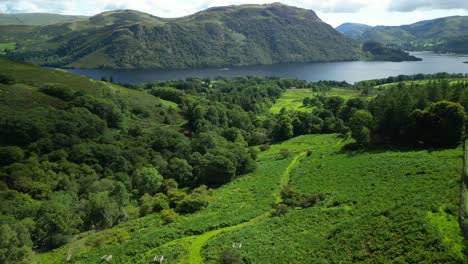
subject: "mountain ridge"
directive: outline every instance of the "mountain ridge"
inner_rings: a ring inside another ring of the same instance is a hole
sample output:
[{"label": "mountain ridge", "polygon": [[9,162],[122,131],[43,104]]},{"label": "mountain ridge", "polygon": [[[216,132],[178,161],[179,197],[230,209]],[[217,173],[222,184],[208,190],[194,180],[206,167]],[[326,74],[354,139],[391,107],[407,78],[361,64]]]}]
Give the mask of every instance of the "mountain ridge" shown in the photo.
[{"label": "mountain ridge", "polygon": [[75,15],[65,15],[50,13],[18,13],[14,14],[0,13],[0,25],[25,25],[34,26],[47,25],[64,22],[83,19],[87,19],[87,16]]},{"label": "mountain ridge", "polygon": [[397,48],[407,50],[430,50],[440,52],[468,53],[468,43],[459,40],[468,38],[468,16],[451,16],[447,17],[443,17],[430,20],[425,20],[406,25],[396,26],[377,26],[369,28],[357,34],[352,33],[357,31],[356,27],[353,28],[354,31],[347,31],[337,27],[340,32],[358,41],[377,41],[382,43],[389,47]]},{"label": "mountain ridge", "polygon": [[[84,20],[60,23],[46,26],[12,29],[8,27],[0,27],[0,42],[17,42],[17,50],[8,50],[8,56],[14,59],[31,62],[38,65],[81,68],[195,68],[301,62],[346,61],[365,59],[373,59],[374,55],[363,52],[360,44],[344,36],[320,19],[314,11],[276,3],[274,4],[215,7],[180,18],[160,18],[139,11],[127,10],[104,12]],[[404,54],[397,59],[405,58],[412,61],[410,56]]]}]

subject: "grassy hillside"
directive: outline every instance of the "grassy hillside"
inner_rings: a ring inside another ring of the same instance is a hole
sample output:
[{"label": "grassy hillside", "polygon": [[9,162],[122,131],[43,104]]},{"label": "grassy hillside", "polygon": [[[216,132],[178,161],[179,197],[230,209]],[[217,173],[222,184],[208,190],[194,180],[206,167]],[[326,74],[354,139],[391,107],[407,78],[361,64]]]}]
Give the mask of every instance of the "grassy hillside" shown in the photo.
[{"label": "grassy hillside", "polygon": [[37,64],[81,68],[182,68],[216,66],[231,66],[299,62],[338,61],[357,60],[366,56],[357,42],[345,37],[318,18],[313,11],[275,3],[266,5],[246,5],[211,8],[186,17],[171,19],[158,18],[141,12],[126,10],[107,12],[79,21],[62,23],[46,26],[11,29],[6,27],[0,27],[0,42],[17,42],[18,48],[7,55],[13,58]]},{"label": "grassy hillside", "polygon": [[344,34],[360,41],[377,41],[389,46],[399,48],[406,50],[431,50],[443,52],[447,52],[468,53],[468,47],[467,42],[462,40],[468,36],[468,17],[464,16],[453,16],[418,22],[410,25],[394,26],[378,26],[367,29],[358,34],[354,34],[351,32],[343,31]]},{"label": "grassy hillside", "polygon": [[35,26],[44,25],[48,25],[56,23],[60,23],[77,20],[85,19],[87,16],[63,15],[47,13],[28,13],[8,14],[4,14],[0,13],[0,25],[26,25]]},{"label": "grassy hillside", "polygon": [[[148,129],[156,127],[163,123],[163,117],[156,113],[166,110],[170,107],[177,108],[177,104],[157,98],[141,92],[128,89],[111,83],[98,81],[85,77],[69,73],[65,71],[44,69],[30,64],[15,62],[5,58],[0,58],[0,72],[5,75],[14,76],[16,83],[15,85],[9,85],[1,84],[4,103],[0,108],[10,112],[17,111],[26,113],[32,109],[43,108],[60,101],[39,91],[44,84],[57,85],[65,85],[70,87],[72,92],[82,91],[95,97],[102,98],[111,98],[125,102],[130,109],[143,107],[148,111],[149,115],[143,118],[138,118],[130,115],[128,119],[124,119],[126,128],[136,124]],[[182,118],[176,115],[174,121],[175,124],[183,122]],[[43,101],[36,102],[36,98],[43,98]]]},{"label": "grassy hillside", "polygon": [[[72,254],[71,260],[80,263],[98,262],[101,256],[112,254],[113,260],[123,263],[144,263],[153,259],[155,255],[163,255],[166,261],[173,263],[218,263],[221,259],[230,257],[245,262],[257,263],[296,262],[300,263],[337,262],[350,262],[423,261],[460,263],[462,259],[462,239],[457,224],[457,202],[461,169],[460,149],[431,151],[391,150],[376,150],[369,152],[340,152],[346,142],[333,135],[316,135],[299,137],[277,145],[259,154],[257,171],[214,191],[214,202],[196,214],[186,217],[180,217],[170,224],[163,224],[157,215],[151,215],[137,221],[127,223],[110,230],[90,235],[51,253],[36,255],[34,263],[59,263],[65,260],[69,249]],[[305,194],[324,194],[325,198],[312,207],[302,209],[291,208],[279,216],[271,216],[282,185],[287,185]],[[290,149],[289,158],[281,158],[280,149]],[[242,243],[242,248],[232,248],[232,243]]]},{"label": "grassy hillside", "polygon": [[311,157],[303,157],[291,171],[289,186],[303,193],[324,193],[326,198],[316,206],[304,209],[292,208],[282,216],[269,218],[257,224],[219,235],[208,242],[202,252],[206,263],[218,263],[223,258],[233,242],[242,242],[242,248],[234,249],[239,259],[256,263],[366,263],[415,262],[461,263],[463,258],[462,250],[463,244],[457,221],[457,207],[461,162],[461,149],[442,151],[378,150],[367,152],[348,153],[339,151],[342,143],[331,137],[302,137],[288,142],[291,149],[298,143],[307,144],[312,152]]}]

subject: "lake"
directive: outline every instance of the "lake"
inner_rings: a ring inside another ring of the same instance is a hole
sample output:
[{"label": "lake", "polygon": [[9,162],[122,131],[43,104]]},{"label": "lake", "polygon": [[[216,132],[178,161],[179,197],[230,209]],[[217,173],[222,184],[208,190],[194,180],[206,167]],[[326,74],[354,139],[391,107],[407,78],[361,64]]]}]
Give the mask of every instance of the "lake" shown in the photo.
[{"label": "lake", "polygon": [[273,76],[278,77],[303,79],[309,81],[329,80],[344,81],[351,83],[358,81],[372,79],[381,78],[403,74],[432,73],[442,72],[455,73],[468,73],[468,64],[462,62],[468,61],[468,55],[437,54],[432,52],[410,52],[410,54],[423,59],[422,61],[408,62],[387,62],[365,61],[339,62],[317,63],[299,63],[285,64],[263,65],[223,68],[183,69],[161,70],[133,69],[66,69],[67,71],[97,79],[104,77],[112,77],[114,81],[125,83],[138,83],[149,82],[157,80],[163,80],[184,79],[188,77],[209,77],[224,76],[228,77],[245,76]]}]

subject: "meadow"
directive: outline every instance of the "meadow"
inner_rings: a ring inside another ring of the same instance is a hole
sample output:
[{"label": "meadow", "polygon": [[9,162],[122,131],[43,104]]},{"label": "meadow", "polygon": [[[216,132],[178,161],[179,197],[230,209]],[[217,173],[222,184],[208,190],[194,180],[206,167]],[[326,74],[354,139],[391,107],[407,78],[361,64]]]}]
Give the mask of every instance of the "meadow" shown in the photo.
[{"label": "meadow", "polygon": [[277,114],[281,111],[282,108],[286,108],[288,110],[294,110],[304,112],[311,112],[313,109],[313,107],[303,105],[303,99],[306,97],[313,97],[320,94],[327,96],[339,96],[345,99],[355,98],[360,96],[360,90],[341,88],[331,88],[331,90],[326,92],[313,92],[311,88],[297,88],[295,89],[290,89],[286,90],[270,109],[270,113]]},{"label": "meadow", "polygon": [[6,51],[8,50],[12,50],[16,48],[16,43],[0,43],[0,55],[6,55]]}]

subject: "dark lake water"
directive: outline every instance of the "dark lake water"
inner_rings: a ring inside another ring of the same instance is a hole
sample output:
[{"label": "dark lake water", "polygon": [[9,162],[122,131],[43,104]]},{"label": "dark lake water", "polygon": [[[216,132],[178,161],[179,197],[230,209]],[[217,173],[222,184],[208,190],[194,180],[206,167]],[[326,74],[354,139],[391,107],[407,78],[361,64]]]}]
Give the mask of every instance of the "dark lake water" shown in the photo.
[{"label": "dark lake water", "polygon": [[344,81],[351,83],[358,81],[372,79],[381,78],[403,74],[432,73],[442,72],[455,73],[468,73],[468,64],[462,62],[468,61],[468,55],[437,54],[430,52],[411,52],[412,55],[423,59],[423,61],[409,62],[374,62],[364,61],[342,62],[318,63],[300,63],[267,65],[247,66],[243,67],[223,68],[188,69],[166,70],[148,70],[134,69],[128,70],[118,69],[114,70],[100,69],[67,69],[68,71],[93,78],[98,79],[104,76],[108,78],[112,76],[113,80],[117,82],[130,83],[140,83],[158,80],[163,80],[184,79],[188,77],[209,77],[224,76],[228,77],[247,76],[270,76],[303,79],[309,81],[329,80]]}]

